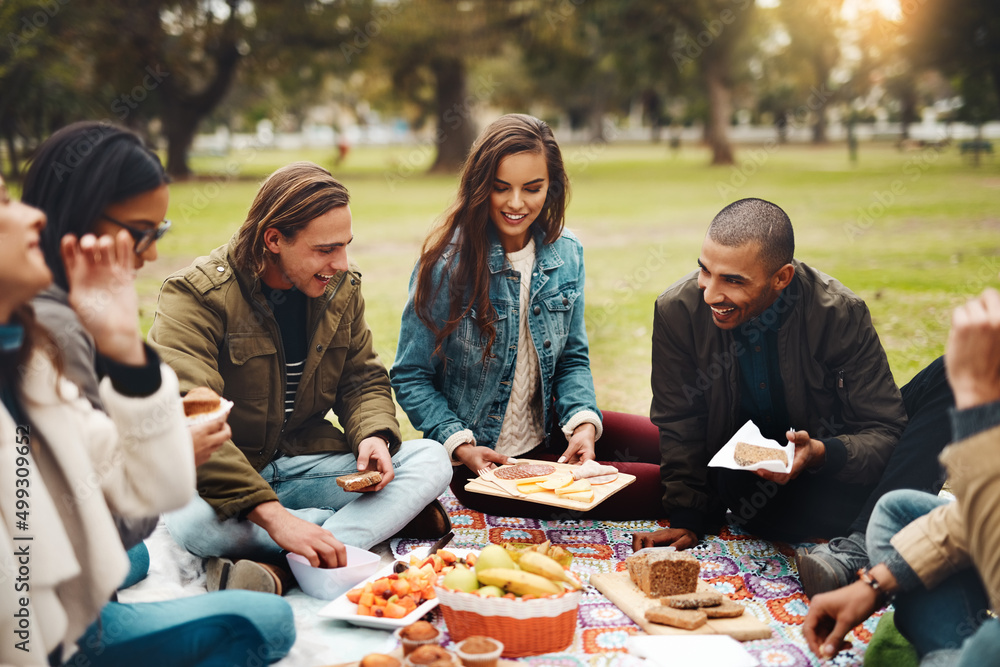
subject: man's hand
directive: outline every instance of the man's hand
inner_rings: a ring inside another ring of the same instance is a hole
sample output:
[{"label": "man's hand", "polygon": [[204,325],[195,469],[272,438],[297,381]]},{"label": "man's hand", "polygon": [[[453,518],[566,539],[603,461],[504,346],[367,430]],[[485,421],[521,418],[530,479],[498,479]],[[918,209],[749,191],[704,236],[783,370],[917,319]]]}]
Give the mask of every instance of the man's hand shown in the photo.
[{"label": "man's hand", "polygon": [[454,451],[454,457],[461,462],[471,471],[475,474],[478,474],[480,470],[494,468],[499,465],[503,465],[508,463],[508,457],[498,453],[494,450],[490,448],[482,446],[477,446],[470,443],[465,443],[457,447]]},{"label": "man's hand", "polygon": [[956,408],[965,409],[1000,400],[1000,293],[990,287],[977,297],[954,311],[951,328],[946,346],[946,372],[956,400]]},{"label": "man's hand", "polygon": [[371,470],[376,470],[381,473],[382,479],[379,484],[360,490],[360,492],[377,492],[386,486],[394,477],[394,470],[387,443],[382,437],[372,436],[362,440],[358,449],[357,468],[359,472]]},{"label": "man's hand", "polygon": [[574,429],[573,433],[568,442],[568,446],[558,460],[559,463],[582,463],[588,460],[595,460],[596,427],[591,423],[582,423]]},{"label": "man's hand", "polygon": [[227,415],[220,415],[218,418],[191,426],[190,431],[194,448],[195,465],[199,466],[206,462],[216,450],[232,437],[232,432],[227,420]]},{"label": "man's hand", "polygon": [[821,441],[811,438],[806,431],[787,431],[788,441],[795,444],[794,454],[791,471],[787,473],[777,473],[765,470],[757,470],[753,472],[762,478],[783,485],[798,477],[804,470],[821,466],[825,461],[825,446]]},{"label": "man's hand", "polygon": [[294,516],[277,501],[270,501],[259,505],[249,512],[247,518],[267,531],[269,535],[281,548],[305,557],[313,567],[336,568],[347,564],[346,548],[326,529]]},{"label": "man's hand", "polygon": [[60,246],[69,287],[69,302],[86,329],[94,339],[97,350],[103,355],[119,363],[136,366],[145,365],[146,359],[138,319],[138,299],[134,284],[134,242],[126,230],[122,230],[116,237],[104,236],[98,238],[89,233],[78,240],[73,234],[62,237]]},{"label": "man's hand", "polygon": [[633,533],[633,552],[643,548],[663,546],[672,546],[679,550],[686,549],[695,546],[698,542],[697,535],[691,530],[679,528],[677,529],[669,528],[647,533]]},{"label": "man's hand", "polygon": [[879,608],[876,592],[868,585],[860,581],[856,581],[848,586],[815,596],[810,602],[808,614],[803,627],[803,633],[811,650],[821,659],[829,659],[848,645],[843,641],[847,633],[866,619]]}]

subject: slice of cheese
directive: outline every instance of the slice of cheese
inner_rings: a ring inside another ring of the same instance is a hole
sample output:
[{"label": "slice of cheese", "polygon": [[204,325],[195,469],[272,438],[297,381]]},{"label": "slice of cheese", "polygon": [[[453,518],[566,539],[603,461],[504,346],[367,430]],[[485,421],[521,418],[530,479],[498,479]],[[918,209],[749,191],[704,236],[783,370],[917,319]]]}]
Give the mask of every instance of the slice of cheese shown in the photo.
[{"label": "slice of cheese", "polygon": [[556,489],[555,492],[558,496],[575,493],[588,492],[592,491],[592,487],[589,481],[585,479],[580,479],[566,486]]},{"label": "slice of cheese", "polygon": [[566,494],[559,496],[562,498],[587,503],[592,502],[594,498],[594,494],[592,490],[590,491]]},{"label": "slice of cheese", "polygon": [[569,473],[554,473],[547,480],[538,483],[542,488],[553,490],[561,488],[574,482],[572,475]]},{"label": "slice of cheese", "polygon": [[519,486],[525,484],[536,484],[547,480],[553,475],[558,473],[551,473],[548,475],[530,477],[518,479],[506,480],[502,481],[511,481],[515,482]]},{"label": "slice of cheese", "polygon": [[531,483],[527,484],[518,484],[516,489],[520,492],[525,494],[529,494],[546,491],[547,489],[544,488],[535,483]]}]

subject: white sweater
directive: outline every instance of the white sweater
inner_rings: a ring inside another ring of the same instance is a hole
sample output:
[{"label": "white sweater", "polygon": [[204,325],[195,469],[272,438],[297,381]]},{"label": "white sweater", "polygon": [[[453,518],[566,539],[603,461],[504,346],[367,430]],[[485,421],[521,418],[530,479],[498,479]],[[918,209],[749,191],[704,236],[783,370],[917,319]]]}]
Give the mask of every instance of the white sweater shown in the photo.
[{"label": "white sweater", "polygon": [[192,444],[181,406],[177,378],[170,368],[161,364],[161,386],[152,396],[140,398],[119,395],[106,377],[99,392],[108,414],[95,410],[70,381],[58,376],[46,355],[36,353],[23,376],[18,398],[28,424],[16,424],[6,409],[0,408],[0,581],[5,588],[0,597],[0,664],[47,665],[47,655],[62,643],[66,659],[75,651],[75,643],[125,577],[129,565],[111,514],[141,518],[184,506],[194,494],[195,476]]}]

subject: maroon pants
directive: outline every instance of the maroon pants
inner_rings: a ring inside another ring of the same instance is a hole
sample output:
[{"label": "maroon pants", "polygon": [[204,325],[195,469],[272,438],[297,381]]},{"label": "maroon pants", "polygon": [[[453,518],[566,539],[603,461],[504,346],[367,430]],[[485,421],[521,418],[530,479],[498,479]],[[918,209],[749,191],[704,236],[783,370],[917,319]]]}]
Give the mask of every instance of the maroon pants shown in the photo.
[{"label": "maroon pants", "polygon": [[[603,434],[596,444],[596,457],[599,462],[612,465],[621,472],[633,475],[637,478],[632,484],[619,491],[590,511],[580,512],[521,500],[504,498],[466,491],[463,487],[475,474],[463,465],[455,466],[451,486],[452,492],[465,507],[496,516],[510,516],[554,520],[576,519],[595,520],[632,520],[664,518],[659,469],[660,458],[658,430],[647,417],[607,411],[603,411]],[[551,436],[549,446],[541,445],[518,458],[556,461],[568,444],[560,431]]]}]

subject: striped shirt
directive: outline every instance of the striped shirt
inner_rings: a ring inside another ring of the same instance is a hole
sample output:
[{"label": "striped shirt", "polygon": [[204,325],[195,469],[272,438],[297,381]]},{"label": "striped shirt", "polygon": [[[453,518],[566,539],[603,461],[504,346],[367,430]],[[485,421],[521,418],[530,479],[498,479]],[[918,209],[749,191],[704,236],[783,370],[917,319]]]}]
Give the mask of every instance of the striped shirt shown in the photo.
[{"label": "striped shirt", "polygon": [[293,409],[295,398],[307,356],[307,344],[306,337],[308,297],[295,288],[287,290],[271,290],[267,297],[268,304],[271,308],[279,327],[286,368],[286,384],[284,402],[285,420],[289,417]]}]

